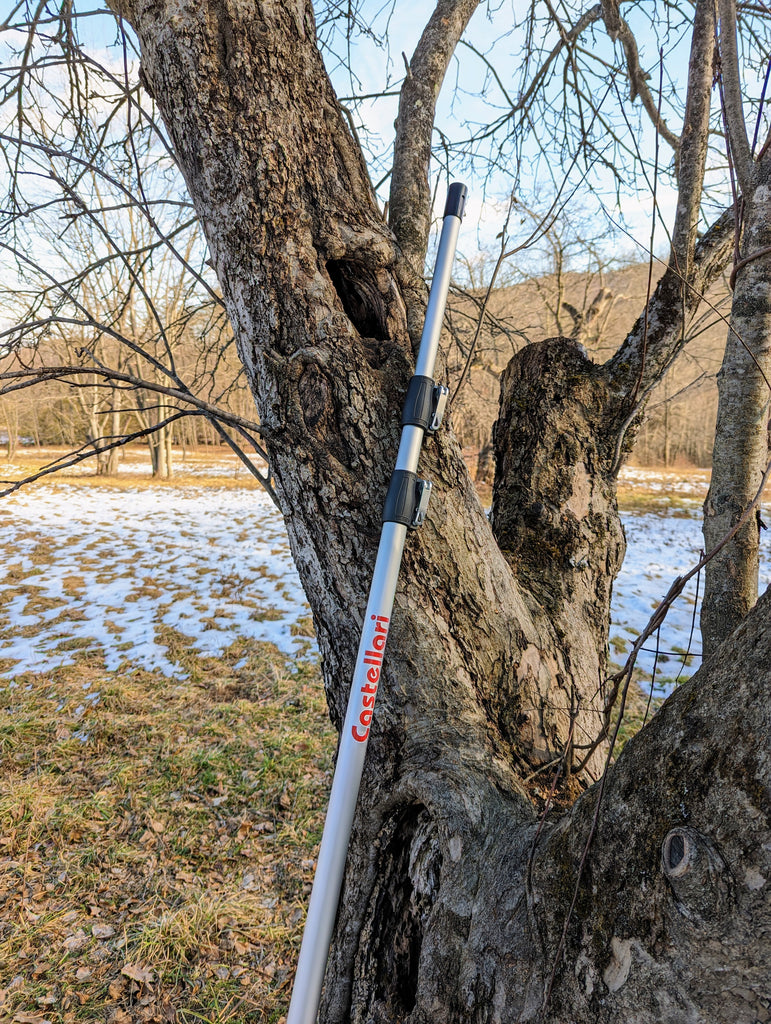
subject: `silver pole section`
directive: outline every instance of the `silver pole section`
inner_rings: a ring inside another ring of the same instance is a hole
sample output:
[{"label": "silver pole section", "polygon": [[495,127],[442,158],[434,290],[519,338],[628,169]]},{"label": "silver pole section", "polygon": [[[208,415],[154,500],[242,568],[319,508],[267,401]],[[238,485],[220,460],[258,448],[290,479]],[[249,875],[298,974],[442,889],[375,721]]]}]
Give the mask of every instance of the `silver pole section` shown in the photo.
[{"label": "silver pole section", "polygon": [[415,372],[403,413],[401,441],[383,515],[384,520],[339,748],[328,808],[288,1015],[286,1024],[315,1024],[338,904],[353,821],[406,536],[408,527],[421,525],[431,488],[430,482],[417,480],[416,472],[424,433],[438,429],[448,390],[432,382],[453,260],[466,197],[466,187],[456,183],[450,187]]},{"label": "silver pole section", "polygon": [[[415,370],[415,375],[432,377],[436,360],[454,258],[461,222],[460,217],[445,213],[436,260],[434,275],[432,282]],[[463,202],[465,202],[465,186],[459,186],[464,189]]]}]

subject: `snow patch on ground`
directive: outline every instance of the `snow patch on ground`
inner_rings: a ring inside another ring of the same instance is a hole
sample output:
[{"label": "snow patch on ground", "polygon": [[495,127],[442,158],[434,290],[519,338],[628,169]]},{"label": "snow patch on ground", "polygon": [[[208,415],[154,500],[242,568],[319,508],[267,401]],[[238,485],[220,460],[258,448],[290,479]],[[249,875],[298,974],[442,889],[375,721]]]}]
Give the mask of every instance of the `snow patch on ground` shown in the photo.
[{"label": "snow patch on ground", "polygon": [[[700,559],[703,547],[700,508],[689,511],[628,512],[622,515],[627,539],[627,553],[615,585],[612,605],[611,656],[618,664],[624,662],[636,639],[646,626],[655,608],[664,597],[676,577],[685,575]],[[693,578],[670,610],[657,639],[655,635],[648,639],[636,665],[649,675],[656,667],[656,678],[666,691],[676,679],[689,677],[701,665],[701,641],[699,627],[699,608],[703,585],[703,576]],[[771,545],[764,533],[761,549],[760,593],[771,584]]]},{"label": "snow patch on ground", "polygon": [[6,596],[2,617],[10,624],[10,638],[0,641],[0,657],[16,662],[6,676],[25,671],[45,672],[74,660],[66,646],[91,641],[104,649],[108,669],[116,669],[123,659],[172,675],[179,671],[156,636],[157,624],[170,625],[190,638],[191,646],[202,655],[219,654],[239,636],[269,641],[292,657],[316,648],[297,621],[310,614],[291,556],[283,521],[265,494],[256,491],[190,487],[115,491],[64,486],[19,492],[0,506],[0,520],[7,557],[14,570],[0,585]]},{"label": "snow patch on ground", "polygon": [[[218,655],[239,637],[270,641],[291,658],[316,657],[316,644],[308,635],[309,610],[291,556],[282,518],[265,494],[260,491],[193,486],[119,490],[59,485],[18,492],[0,504],[0,526],[4,543],[6,575],[0,581],[0,659],[8,659],[7,677],[26,671],[46,672],[73,660],[73,648],[94,646],[103,649],[108,669],[115,669],[125,660],[172,675],[181,673],[158,634],[165,624],[188,636],[193,649],[203,655]],[[624,514],[628,552],[614,591],[611,649],[612,660],[621,663],[675,577],[688,571],[698,560],[702,544],[699,508]],[[695,578],[671,611],[658,639],[660,655],[655,659],[656,638],[649,640],[638,664],[648,674],[654,669],[666,689],[676,677],[687,678],[700,664],[697,595]],[[671,494],[676,480],[663,480],[651,470],[625,471],[625,476],[650,489]],[[764,534],[761,590],[771,583],[770,543]]]}]

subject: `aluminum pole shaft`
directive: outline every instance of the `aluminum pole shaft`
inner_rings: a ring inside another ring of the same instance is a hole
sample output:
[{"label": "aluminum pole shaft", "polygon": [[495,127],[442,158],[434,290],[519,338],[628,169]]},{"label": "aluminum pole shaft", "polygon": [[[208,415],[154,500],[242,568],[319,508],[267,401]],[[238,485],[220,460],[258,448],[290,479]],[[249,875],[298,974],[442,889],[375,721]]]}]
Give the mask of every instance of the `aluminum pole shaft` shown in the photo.
[{"label": "aluminum pole shaft", "polygon": [[[287,1024],[315,1024],[343,878],[348,847],[372,720],[407,530],[405,523],[386,521],[383,525],[339,748],[328,808],[287,1020]],[[449,283],[465,199],[465,186],[452,185],[448,198],[416,367],[416,376],[433,377]],[[424,432],[423,426],[404,425],[394,471],[416,473]]]}]

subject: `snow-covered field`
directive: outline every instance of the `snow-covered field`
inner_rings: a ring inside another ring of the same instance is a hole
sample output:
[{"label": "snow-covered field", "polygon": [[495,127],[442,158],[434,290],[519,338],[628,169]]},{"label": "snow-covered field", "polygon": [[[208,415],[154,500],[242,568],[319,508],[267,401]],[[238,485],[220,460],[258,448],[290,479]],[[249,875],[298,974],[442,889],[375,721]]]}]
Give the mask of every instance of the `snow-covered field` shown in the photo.
[{"label": "snow-covered field", "polygon": [[6,675],[28,670],[43,672],[72,660],[73,640],[102,646],[110,670],[127,658],[138,665],[172,674],[178,670],[156,636],[158,625],[170,626],[189,637],[191,646],[202,654],[218,654],[240,636],[271,641],[288,655],[307,654],[315,645],[308,638],[308,608],[291,557],[283,523],[267,496],[257,490],[190,487],[122,490],[62,485],[19,492],[0,504],[0,521],[7,561],[5,579],[0,579],[0,627],[10,625],[17,636],[0,642],[0,658],[15,662]]},{"label": "snow-covered field", "polygon": [[[0,515],[5,563],[0,582],[0,659],[6,678],[26,670],[45,672],[72,660],[74,649],[101,648],[111,670],[124,660],[171,675],[178,671],[159,635],[167,625],[188,637],[191,647],[202,654],[219,654],[239,636],[267,640],[292,657],[315,657],[317,648],[309,636],[309,610],[296,575],[281,518],[262,491],[188,484],[179,487],[115,489],[64,484],[23,490],[0,502]],[[679,487],[679,477],[629,469],[623,478],[628,490],[657,494],[660,499],[655,511],[625,513],[628,554],[616,586],[611,634],[613,658],[620,662],[676,575],[683,575],[698,559],[702,543],[699,518],[703,477]],[[670,613],[659,639],[658,677],[662,680],[689,675],[699,665],[700,640],[694,612],[697,595],[695,579]],[[651,639],[638,664],[649,673],[653,667],[656,639]],[[771,584],[771,553],[765,540],[761,587]],[[668,495],[678,498],[677,507],[667,507]],[[686,650],[695,656],[683,665]]]}]

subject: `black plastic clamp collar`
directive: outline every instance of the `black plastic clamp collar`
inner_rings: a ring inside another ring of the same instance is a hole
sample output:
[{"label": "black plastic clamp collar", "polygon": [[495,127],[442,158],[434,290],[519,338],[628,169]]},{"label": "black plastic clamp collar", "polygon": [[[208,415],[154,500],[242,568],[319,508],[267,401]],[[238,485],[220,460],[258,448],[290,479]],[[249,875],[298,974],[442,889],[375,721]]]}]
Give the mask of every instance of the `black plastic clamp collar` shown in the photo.
[{"label": "black plastic clamp collar", "polygon": [[443,216],[452,215],[462,219],[464,212],[467,195],[467,187],[461,183],[452,183],[449,188]]},{"label": "black plastic clamp collar", "polygon": [[394,470],[389,486],[384,505],[383,516],[383,522],[399,523],[406,526],[411,526],[414,517],[416,502],[417,476],[414,472],[403,470]]},{"label": "black plastic clamp collar", "polygon": [[410,425],[421,427],[427,431],[433,418],[433,405],[434,381],[428,376],[414,375],[410,381],[402,413],[401,426]]}]

